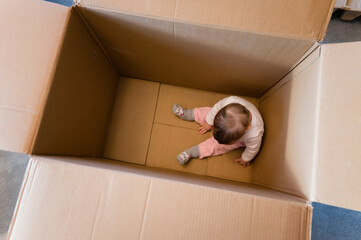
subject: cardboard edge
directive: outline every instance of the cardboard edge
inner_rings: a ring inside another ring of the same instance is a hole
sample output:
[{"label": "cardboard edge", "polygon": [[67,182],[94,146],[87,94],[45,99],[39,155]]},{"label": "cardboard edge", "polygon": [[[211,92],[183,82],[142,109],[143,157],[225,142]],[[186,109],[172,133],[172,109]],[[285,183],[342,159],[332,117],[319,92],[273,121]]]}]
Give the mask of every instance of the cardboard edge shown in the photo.
[{"label": "cardboard edge", "polygon": [[[106,58],[108,60],[114,71],[118,76],[121,76],[120,72],[116,65],[110,56],[110,55],[96,34],[93,30],[88,22],[82,13],[81,10],[80,4],[75,1],[73,7],[71,8],[75,10],[74,11],[79,18],[80,21],[83,26],[88,32],[89,34],[101,50]],[[85,11],[87,10],[85,9],[84,9]]]},{"label": "cardboard edge", "polygon": [[[325,17],[323,24],[322,22],[321,29],[319,31],[319,35],[317,36],[317,40],[320,41],[322,41],[324,38],[326,34],[327,29],[331,18],[334,10],[334,8],[330,8],[326,18]],[[335,6],[336,2],[336,0],[332,0],[332,2],[331,6]]]},{"label": "cardboard edge", "polygon": [[315,119],[315,125],[314,132],[315,136],[314,140],[313,161],[312,172],[311,191],[310,200],[315,202],[316,196],[317,173],[318,165],[318,150],[319,136],[320,114],[321,104],[322,84],[323,62],[323,56],[324,48],[322,44],[319,48],[319,57],[321,61],[320,65],[320,69],[318,77],[317,90],[316,106]]},{"label": "cardboard edge", "polygon": [[40,112],[38,121],[37,121],[32,140],[31,139],[30,149],[25,153],[27,154],[31,154],[33,153],[37,138],[38,134],[43,118],[44,110],[49,96],[53,81],[54,81],[55,73],[59,62],[61,51],[62,51],[65,37],[67,31],[71,13],[71,9],[69,8],[68,10],[64,28],[61,34],[61,39],[60,39],[56,55],[50,72],[51,72],[48,83],[45,90],[44,96],[42,97],[41,110]]},{"label": "cardboard edge", "polygon": [[305,222],[306,226],[305,228],[306,230],[305,236],[306,234],[307,239],[311,239],[312,229],[312,223],[313,209],[312,202],[309,201],[307,204],[307,208],[306,209],[307,213]]},{"label": "cardboard edge", "polygon": [[[237,32],[244,32],[258,35],[274,37],[279,38],[283,38],[304,41],[313,41],[313,42],[317,41],[317,37],[299,37],[288,34],[263,33],[258,31],[254,31],[246,30],[242,28],[231,27],[221,26],[210,24],[199,23],[191,21],[162,17],[145,14],[140,14],[127,11],[121,11],[108,8],[100,7],[96,6],[88,5],[79,0],[76,6],[82,9],[89,9],[97,11],[107,12],[108,13],[123,14],[136,17],[141,17],[150,19],[154,19],[163,21],[167,21],[175,23],[187,24],[196,26],[205,27],[216,29],[232,31]],[[331,17],[332,13],[332,8],[331,10],[331,15],[328,17]],[[328,23],[330,18],[325,22]],[[327,24],[326,27],[327,29]]]},{"label": "cardboard edge", "polygon": [[300,198],[306,201],[310,201],[306,195],[303,195],[301,194],[297,191],[292,190],[292,189],[275,186],[272,186],[272,188],[261,182],[257,181],[255,181],[251,179],[249,183],[247,184],[251,184],[255,185],[269,189],[285,194],[298,198]]},{"label": "cardboard edge", "polygon": [[[306,205],[309,201],[306,199],[299,196],[275,189],[263,186],[258,184],[241,182],[209,176],[204,176],[186,172],[181,172],[174,170],[146,166],[139,164],[129,163],[116,160],[112,160],[105,158],[92,158],[52,155],[33,155],[30,157],[36,161],[52,162],[50,163],[54,164],[71,165],[81,167],[101,169],[112,172],[120,172],[127,175],[138,176],[155,180],[161,180],[185,184],[193,186],[216,189],[229,192],[238,192],[239,194],[255,196],[267,199],[275,199],[279,201],[287,202],[291,201],[297,204],[301,204]],[[258,191],[268,191],[278,195],[287,196],[287,200],[283,198],[277,198],[273,196],[263,196],[259,194],[254,195],[253,193],[247,192],[242,192],[236,191],[233,187],[235,186],[249,186]],[[230,187],[225,189],[224,186]]]},{"label": "cardboard edge", "polygon": [[24,192],[24,191],[26,187],[29,183],[29,177],[31,169],[35,167],[36,170],[36,158],[32,156],[31,155],[24,175],[24,176],[20,190],[18,196],[17,200],[13,214],[8,230],[6,239],[8,240],[10,239],[13,232],[14,228],[17,218],[18,213],[22,203]]},{"label": "cardboard edge", "polygon": [[[300,59],[300,61],[293,66],[281,79],[266,92],[260,97],[258,99],[258,105],[276,92],[286,84],[296,77],[297,75],[301,73],[311,65],[318,59],[320,58],[321,54],[321,46],[320,44],[316,42]],[[289,74],[294,71],[295,71],[295,75],[291,76]]]}]

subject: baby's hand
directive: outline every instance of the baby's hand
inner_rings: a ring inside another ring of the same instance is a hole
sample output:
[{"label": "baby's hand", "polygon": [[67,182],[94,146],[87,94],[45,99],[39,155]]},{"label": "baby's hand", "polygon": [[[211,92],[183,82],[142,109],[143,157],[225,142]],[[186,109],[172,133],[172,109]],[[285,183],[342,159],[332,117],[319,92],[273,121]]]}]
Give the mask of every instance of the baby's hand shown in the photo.
[{"label": "baby's hand", "polygon": [[201,126],[198,130],[200,135],[201,135],[209,131],[210,129],[211,131],[212,126],[210,125],[206,122],[202,123],[200,123]]},{"label": "baby's hand", "polygon": [[244,168],[250,165],[250,163],[245,161],[241,158],[237,159],[235,161],[240,163]]}]

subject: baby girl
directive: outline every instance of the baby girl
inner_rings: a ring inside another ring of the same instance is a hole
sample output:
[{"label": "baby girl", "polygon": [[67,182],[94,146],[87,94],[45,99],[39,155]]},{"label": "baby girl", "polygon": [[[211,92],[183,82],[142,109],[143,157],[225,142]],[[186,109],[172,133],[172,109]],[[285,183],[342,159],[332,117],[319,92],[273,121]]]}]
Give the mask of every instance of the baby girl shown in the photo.
[{"label": "baby girl", "polygon": [[173,113],[180,117],[181,119],[189,121],[195,121],[200,124],[199,134],[203,134],[212,129],[214,136],[196,146],[191,147],[178,155],[177,160],[182,166],[192,158],[201,158],[220,155],[240,147],[245,147],[245,150],[240,158],[235,161],[240,163],[243,167],[247,167],[249,163],[258,153],[261,145],[264,128],[264,124],[261,115],[256,107],[251,103],[239,97],[234,96],[230,96],[216,103],[212,108],[208,107],[203,107],[191,109],[186,109],[175,103],[172,109]]}]

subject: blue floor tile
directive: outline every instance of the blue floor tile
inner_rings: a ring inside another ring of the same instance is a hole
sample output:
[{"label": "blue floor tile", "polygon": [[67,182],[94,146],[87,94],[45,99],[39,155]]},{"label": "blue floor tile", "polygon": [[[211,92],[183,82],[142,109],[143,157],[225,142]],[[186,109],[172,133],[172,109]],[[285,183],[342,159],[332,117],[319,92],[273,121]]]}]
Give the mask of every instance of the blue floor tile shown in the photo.
[{"label": "blue floor tile", "polygon": [[73,1],[71,0],[44,0],[46,1],[55,3],[66,6],[71,7],[73,5]]},{"label": "blue floor tile", "polygon": [[361,240],[361,212],[346,209],[327,205],[315,202],[313,202],[312,205],[314,207],[313,211],[311,240]]}]

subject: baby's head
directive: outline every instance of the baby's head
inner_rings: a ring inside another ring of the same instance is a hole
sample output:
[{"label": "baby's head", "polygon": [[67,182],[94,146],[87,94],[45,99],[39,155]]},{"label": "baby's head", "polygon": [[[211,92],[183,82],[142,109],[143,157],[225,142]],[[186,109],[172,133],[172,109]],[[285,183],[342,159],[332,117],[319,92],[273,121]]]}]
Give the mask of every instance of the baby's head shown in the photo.
[{"label": "baby's head", "polygon": [[245,107],[240,104],[233,103],[226,106],[219,111],[216,115],[214,119],[213,130],[213,135],[216,140],[221,144],[233,144],[243,136],[249,125],[250,121],[250,113]]}]

